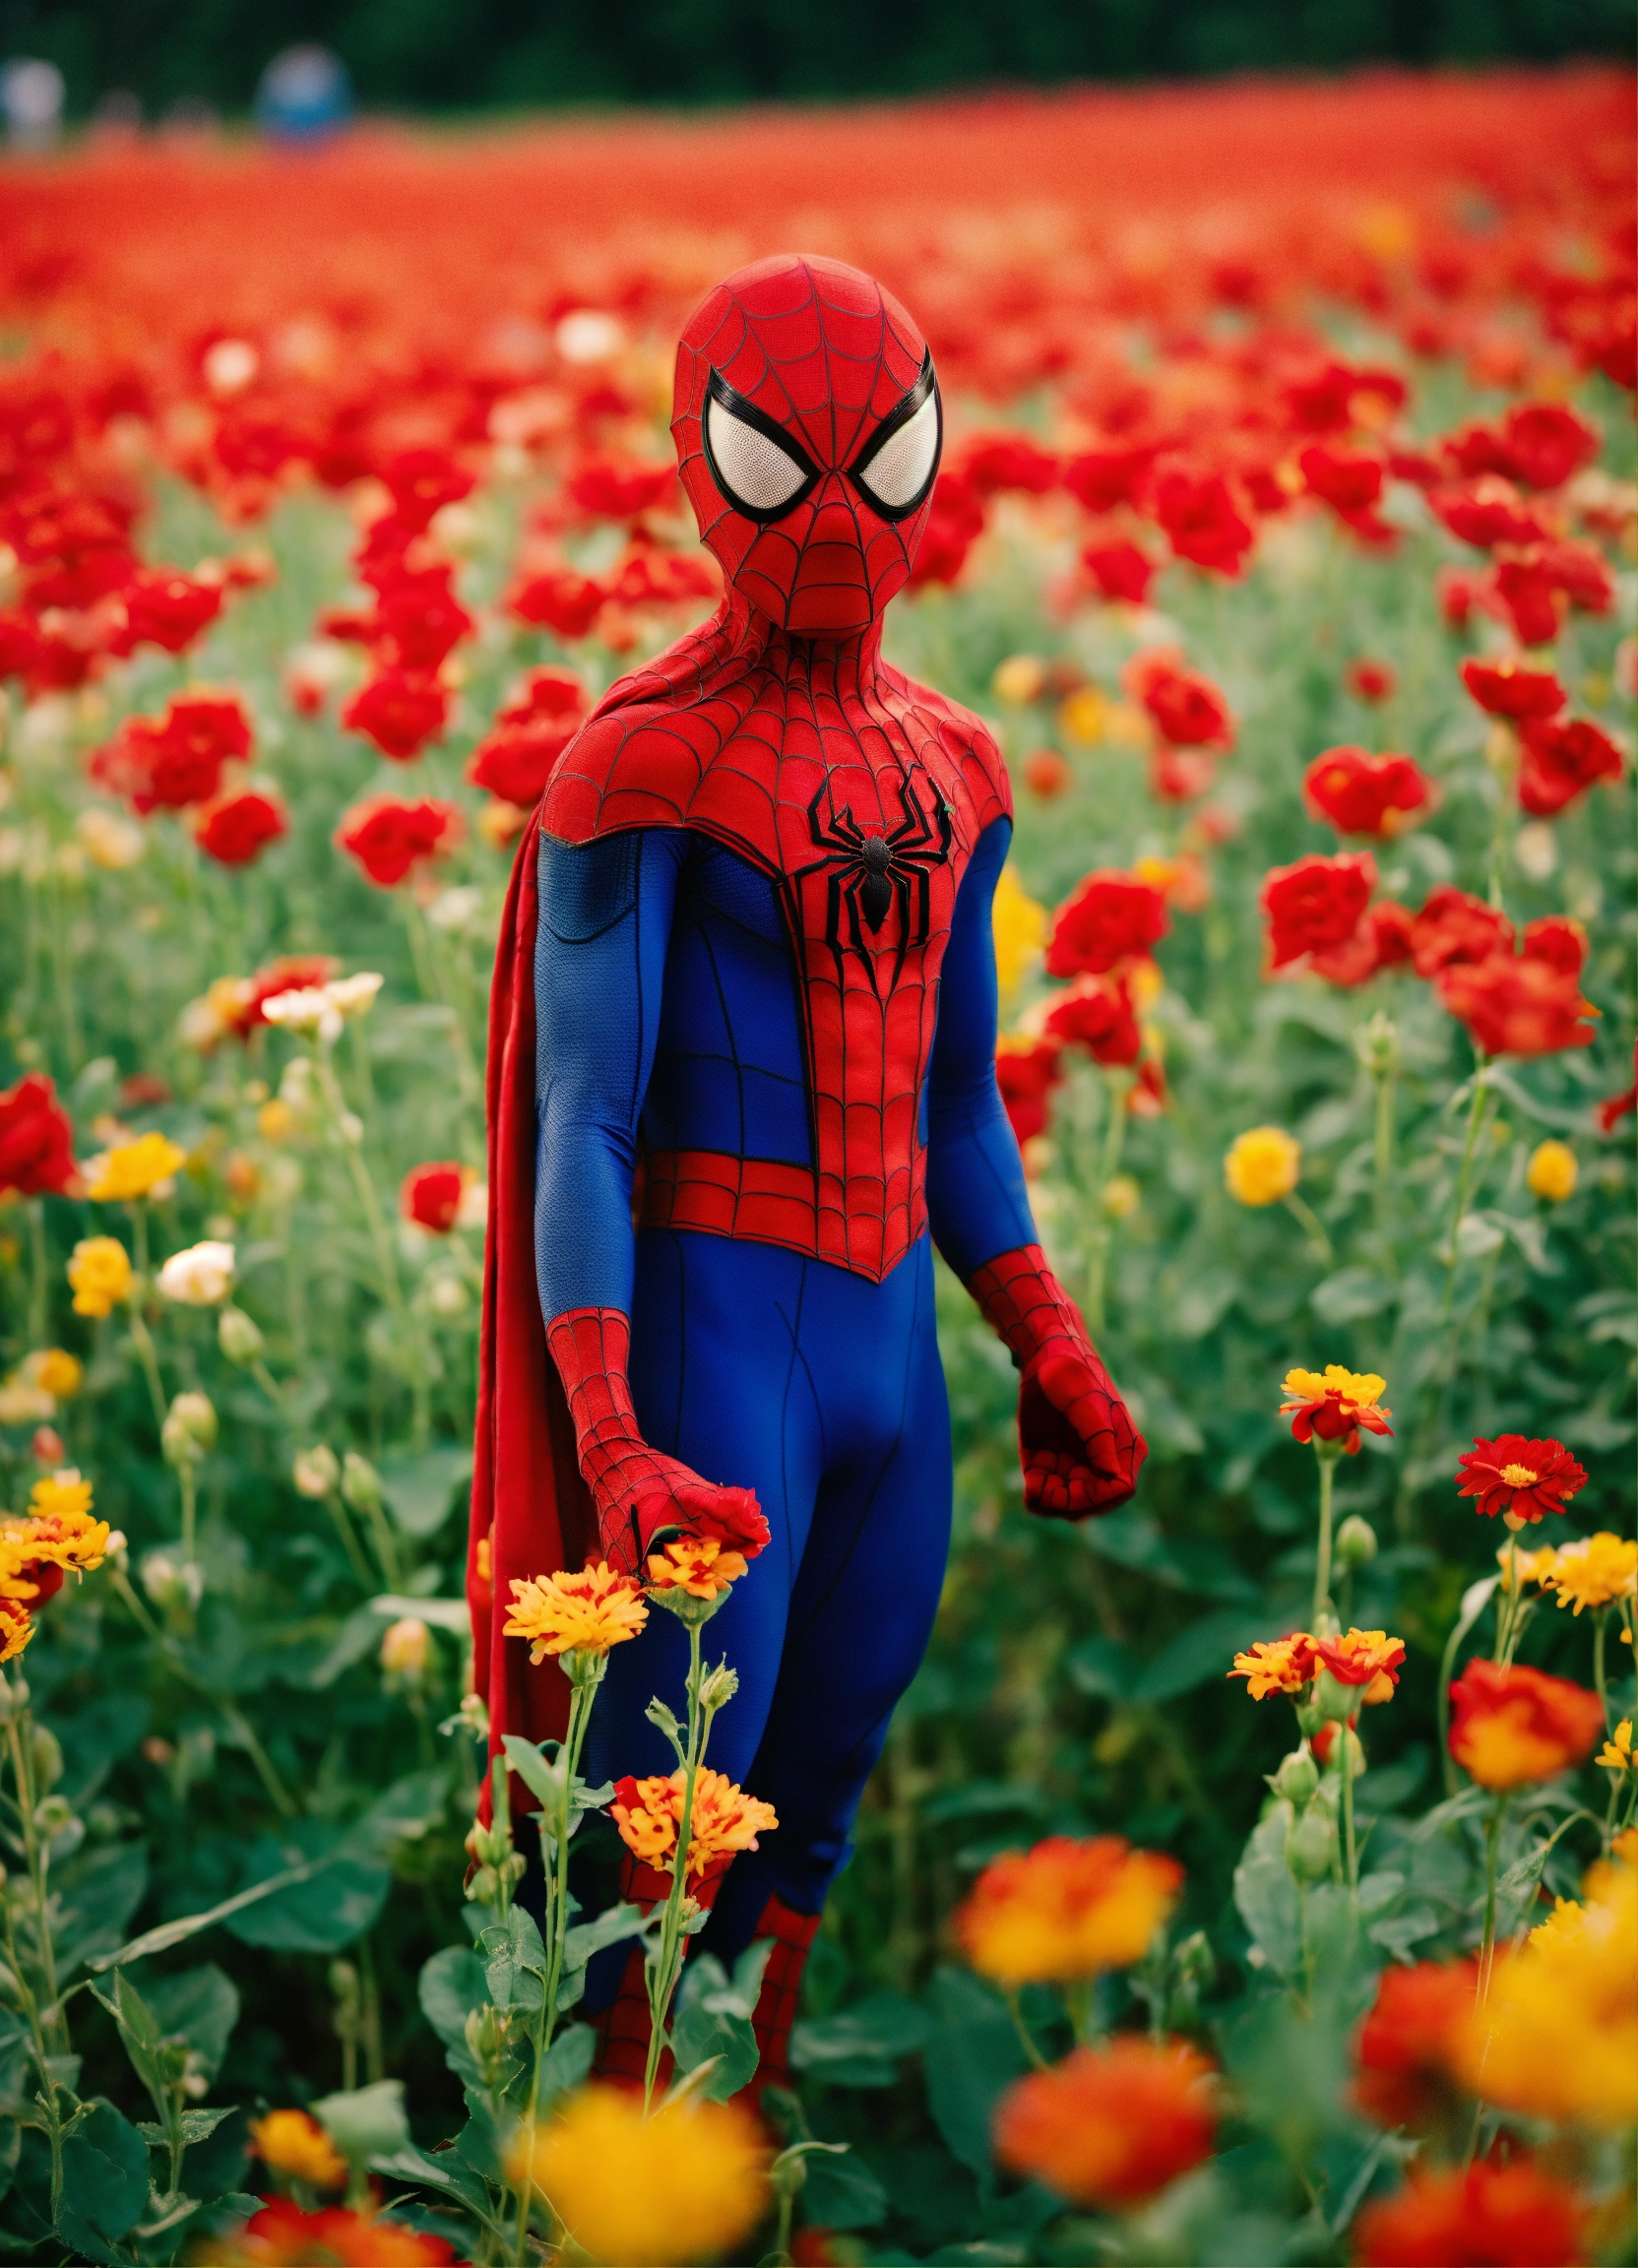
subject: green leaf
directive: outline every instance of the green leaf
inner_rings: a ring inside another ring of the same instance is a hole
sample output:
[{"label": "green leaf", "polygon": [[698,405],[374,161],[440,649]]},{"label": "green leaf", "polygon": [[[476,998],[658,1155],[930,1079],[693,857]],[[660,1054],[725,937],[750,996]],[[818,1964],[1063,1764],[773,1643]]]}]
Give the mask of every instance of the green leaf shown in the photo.
[{"label": "green leaf", "polygon": [[1300,1896],[1285,1858],[1292,1814],[1290,1805],[1280,1801],[1252,1831],[1233,1876],[1235,1906],[1269,1967],[1281,1978],[1295,1977],[1303,1963]]},{"label": "green leaf", "polygon": [[1244,1608],[1208,1614],[1190,1623],[1143,1670],[1128,1697],[1138,1704],[1160,1704],[1176,1698],[1215,1678],[1227,1678],[1233,1655],[1267,1630],[1267,1615],[1263,1608]]},{"label": "green leaf", "polygon": [[927,2012],[904,1995],[883,1991],[862,2000],[835,2016],[796,2023],[791,2034],[790,2060],[795,2069],[832,2084],[885,2088],[897,2082],[899,2062],[924,2046],[928,2032]]},{"label": "green leaf", "polygon": [[475,1954],[466,1947],[452,1946],[441,1949],[423,1964],[418,1981],[418,1998],[423,2015],[446,2047],[464,2046],[467,2015],[488,2003],[488,1992],[485,1969]]},{"label": "green leaf", "polygon": [[99,2263],[115,2259],[112,2248],[140,2219],[150,2194],[150,2157],[148,2145],[136,2128],[105,2099],[94,2099],[63,2143],[63,2185],[59,2224],[60,2236],[71,2248]]},{"label": "green leaf", "polygon": [[391,2156],[410,2145],[410,2131],[404,2105],[404,2082],[393,2079],[331,2095],[313,2102],[309,2108],[341,2152],[354,2167],[363,2165],[376,2156]]},{"label": "green leaf", "polygon": [[19,2162],[22,2137],[22,2131],[16,2119],[0,2117],[0,2202],[9,2194]]},{"label": "green leaf", "polygon": [[399,1529],[411,1538],[426,1539],[438,1533],[451,1513],[456,1487],[470,1480],[472,1461],[471,1448],[464,1445],[440,1445],[413,1455],[385,1457],[379,1467],[384,1491]]},{"label": "green leaf", "polygon": [[152,2098],[161,2122],[165,2119],[181,2074],[182,2058],[173,2051],[166,2051],[158,2024],[138,1991],[127,1970],[116,1971],[113,1999],[97,1991],[96,1996],[113,2013],[133,2068]]},{"label": "green leaf", "polygon": [[191,2071],[208,2083],[216,2079],[240,2011],[238,1988],[220,1968],[209,1962],[181,1973],[148,1981],[146,1998],[162,2035],[183,2039],[189,2051]]},{"label": "green leaf", "polygon": [[249,1908],[284,1892],[291,1885],[308,1883],[344,1858],[346,1846],[339,1846],[326,1855],[296,1864],[253,1884],[209,1909],[158,1925],[114,1950],[90,1957],[87,1965],[95,1973],[167,1951],[208,1927],[222,1923]]},{"label": "green leaf", "polygon": [[1143,1673],[1144,1666],[1132,1649],[1118,1641],[1103,1636],[1085,1639],[1066,1656],[1064,1666],[1072,1682],[1086,1695],[1112,1702],[1124,1702]]},{"label": "green leaf", "polygon": [[547,1958],[536,1926],[532,1917],[515,1905],[508,1909],[505,1922],[485,1927],[477,1942],[485,1966],[490,1999],[497,2008],[538,2009],[541,2004]]},{"label": "green leaf", "polygon": [[678,2070],[686,2075],[709,2061],[714,2067],[702,2090],[710,2099],[723,2101],[748,2083],[759,2063],[759,2053],[751,2021],[754,1994],[749,2005],[714,1956],[701,1953],[689,1963],[679,1988],[670,2026],[672,2048]]},{"label": "green leaf", "polygon": [[572,1926],[565,1932],[564,1963],[566,1971],[571,1973],[584,1968],[594,1955],[607,1946],[639,1934],[644,1927],[645,1920],[638,1906],[622,1903],[604,1911],[591,1922]]},{"label": "green leaf", "polygon": [[53,1871],[53,1885],[61,1899],[61,1917],[56,1935],[58,1976],[63,1980],[82,1964],[96,1970],[105,1965],[99,1957],[115,1946],[147,1889],[148,1865],[144,1846],[134,1842],[83,1851],[60,1872]]},{"label": "green leaf", "polygon": [[353,1941],[371,1927],[381,1912],[392,1879],[386,1864],[347,1852],[346,1839],[336,1838],[333,1831],[304,1820],[290,1829],[290,1843],[282,1846],[265,1837],[253,1844],[246,1859],[251,1889],[272,1881],[301,1858],[331,1858],[323,1879],[302,1879],[224,1918],[228,1931],[242,1943],[271,1950],[297,1952],[334,1952]]},{"label": "green leaf", "polygon": [[566,1761],[561,1752],[555,1761],[547,1758],[538,1745],[518,1734],[503,1735],[502,1744],[508,1764],[539,1801],[555,1818],[562,1803]]},{"label": "green leaf", "polygon": [[1365,1266],[1351,1266],[1338,1270],[1315,1287],[1308,1301],[1318,1320],[1330,1325],[1341,1325],[1376,1314],[1393,1304],[1399,1295],[1398,1286]]},{"label": "green leaf", "polygon": [[[224,2120],[234,2115],[237,2106],[220,2108],[194,2109],[181,2112],[181,2135],[185,2146],[206,2141]],[[151,2121],[141,2121],[137,2129],[152,2148],[162,2148],[168,2146],[169,2130],[165,2125]]]},{"label": "green leaf", "polygon": [[455,2147],[426,2153],[411,2145],[390,2155],[379,2155],[369,2162],[373,2171],[406,2180],[425,2183],[453,2197],[485,2226],[494,2227],[489,2215],[489,2188]]},{"label": "green leaf", "polygon": [[577,2023],[556,2035],[540,2064],[540,2108],[542,2114],[559,2096],[582,2085],[590,2074],[598,2043],[598,2034],[593,2026]]},{"label": "green leaf", "polygon": [[984,2182],[990,2177],[992,2163],[990,2133],[995,2107],[1006,2088],[1025,2068],[1023,2049],[1005,2002],[994,1989],[962,1970],[937,1970],[925,1995],[930,2022],[921,2062],[928,2103],[940,2134],[952,2155]]},{"label": "green leaf", "polygon": [[889,2202],[886,2190],[871,2169],[850,2150],[846,2156],[816,2155],[808,2158],[801,2197],[803,2224],[842,2231],[875,2228],[885,2218]]}]

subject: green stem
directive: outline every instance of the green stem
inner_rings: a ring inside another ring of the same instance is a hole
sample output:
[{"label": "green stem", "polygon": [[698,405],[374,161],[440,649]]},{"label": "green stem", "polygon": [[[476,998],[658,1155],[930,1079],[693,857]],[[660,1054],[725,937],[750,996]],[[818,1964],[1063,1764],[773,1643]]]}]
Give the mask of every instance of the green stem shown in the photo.
[{"label": "green stem", "polygon": [[1607,1692],[1606,1661],[1606,1631],[1608,1609],[1605,1606],[1594,1610],[1594,1645],[1593,1656],[1595,1687],[1603,1709],[1606,1734],[1610,1728],[1610,1711]]},{"label": "green stem", "polygon": [[1334,1248],[1325,1228],[1310,1206],[1294,1192],[1289,1192],[1283,1201],[1287,1209],[1303,1228],[1328,1266],[1335,1258]]},{"label": "green stem", "polygon": [[1448,1322],[1452,1310],[1459,1260],[1459,1238],[1470,1196],[1474,1161],[1481,1122],[1489,1098],[1485,1075],[1488,1060],[1479,1051],[1474,1080],[1474,1090],[1448,1240],[1449,1255],[1439,1320],[1442,1325]]},{"label": "green stem", "polygon": [[1330,1610],[1330,1581],[1332,1561],[1333,1500],[1335,1458],[1316,1444],[1319,1466],[1319,1521],[1313,1606],[1315,1628]]},{"label": "green stem", "polygon": [[680,1969],[682,1907],[687,1891],[688,1854],[695,1788],[709,1723],[700,1701],[702,1623],[692,1618],[689,1623],[690,1665],[687,1687],[688,1720],[682,1806],[671,1869],[671,1881],[662,1923],[660,1960],[649,1979],[651,2033],[644,2082],[644,2111],[648,2116],[665,2037],[664,2021]]},{"label": "green stem", "polygon": [[1392,1242],[1392,1176],[1394,1138],[1395,1074],[1389,1070],[1376,1078],[1374,1125],[1374,1212],[1376,1232],[1384,1252],[1390,1251]]},{"label": "green stem", "polygon": [[1031,2064],[1038,2070],[1045,2070],[1048,2065],[1028,2028],[1022,2012],[1019,1990],[1010,1986],[1005,1993],[1008,2008],[1020,2042]]},{"label": "green stem", "polygon": [[18,1795],[20,1822],[32,1891],[38,1962],[45,1997],[42,2026],[55,2044],[55,2052],[66,2052],[67,2041],[64,2017],[59,2003],[54,1949],[47,1907],[46,1881],[47,1858],[41,1847],[35,1821],[36,1801],[30,1759],[20,1727],[20,1713],[14,1706],[6,1716],[6,1733]]},{"label": "green stem", "polygon": [[1339,1738],[1342,1748],[1342,1800],[1347,1882],[1351,1897],[1356,1899],[1358,1886],[1357,1858],[1355,1836],[1354,1786],[1354,1760],[1349,1738],[1354,1729],[1354,1719],[1349,1719],[1340,1730]]},{"label": "green stem", "polygon": [[47,1268],[43,1198],[35,1197],[27,1201],[26,1210],[29,1223],[32,1270],[28,1332],[30,1349],[39,1349],[45,1344],[48,1313]]},{"label": "green stem", "polygon": [[1507,1795],[1499,1794],[1495,1796],[1485,1827],[1485,1896],[1483,1929],[1477,1996],[1480,2004],[1487,1998],[1494,1951],[1499,1842],[1508,1801]]},{"label": "green stem", "polygon": [[1107,1117],[1094,1197],[1095,1220],[1088,1275],[1088,1316],[1093,1332],[1101,1337],[1105,1327],[1105,1296],[1107,1262],[1111,1239],[1111,1227],[1103,1206],[1104,1192],[1116,1172],[1122,1149],[1127,1114],[1125,1103],[1130,1081],[1111,1073],[1105,1083]]},{"label": "green stem", "polygon": [[192,1670],[165,1632],[157,1624],[121,1568],[115,1566],[110,1570],[114,1588],[151,1642],[161,1650],[181,1677],[220,1708],[247,1753],[276,1808],[286,1817],[298,1817],[300,1808],[285,1788],[248,1721],[234,1703],[209,1685]]},{"label": "green stem", "polygon": [[197,1485],[191,1458],[185,1456],[176,1467],[182,1508],[181,1541],[184,1562],[192,1565],[196,1557]]},{"label": "green stem", "polygon": [[355,1576],[365,1590],[373,1593],[376,1583],[344,1502],[337,1490],[330,1490],[323,1500],[332,1519]]},{"label": "green stem", "polygon": [[129,1300],[130,1336],[146,1379],[157,1429],[162,1432],[166,1414],[166,1402],[162,1378],[155,1345],[141,1310],[141,1304],[146,1289],[146,1274],[140,1274],[133,1285]]}]

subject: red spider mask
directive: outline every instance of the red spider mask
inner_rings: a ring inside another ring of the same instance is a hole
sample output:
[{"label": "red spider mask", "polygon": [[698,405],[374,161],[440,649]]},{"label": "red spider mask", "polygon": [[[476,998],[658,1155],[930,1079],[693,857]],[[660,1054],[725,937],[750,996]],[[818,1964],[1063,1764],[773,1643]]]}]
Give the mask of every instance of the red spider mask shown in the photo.
[{"label": "red spider mask", "polygon": [[897,300],[861,271],[827,259],[779,256],[740,270],[715,288],[692,317],[678,346],[672,426],[683,481],[705,541],[737,591],[757,610],[799,636],[841,636],[865,630],[907,580],[925,523],[942,443],[942,412],[930,353],[917,327]]}]

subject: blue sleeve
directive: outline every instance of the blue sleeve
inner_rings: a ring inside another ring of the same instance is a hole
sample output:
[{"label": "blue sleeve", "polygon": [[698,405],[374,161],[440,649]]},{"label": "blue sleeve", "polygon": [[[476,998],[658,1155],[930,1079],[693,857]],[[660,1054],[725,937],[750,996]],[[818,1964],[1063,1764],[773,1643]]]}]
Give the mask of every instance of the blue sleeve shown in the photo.
[{"label": "blue sleeve", "polygon": [[639,1117],[654,1059],[678,875],[690,846],[683,830],[651,830],[568,846],[542,835],[538,843],[539,913],[535,962],[537,1131],[535,1220],[537,1286],[545,1322],[569,1310],[599,1305],[630,1313],[634,1258],[631,1201]]},{"label": "blue sleeve", "polygon": [[951,1268],[965,1283],[986,1261],[1037,1241],[1018,1145],[1003,1107],[994,1070],[998,1018],[998,988],[991,920],[993,895],[1011,841],[1011,821],[996,818],[982,833],[960,888],[942,971],[938,1015],[929,1072],[926,1194],[932,1238]]}]

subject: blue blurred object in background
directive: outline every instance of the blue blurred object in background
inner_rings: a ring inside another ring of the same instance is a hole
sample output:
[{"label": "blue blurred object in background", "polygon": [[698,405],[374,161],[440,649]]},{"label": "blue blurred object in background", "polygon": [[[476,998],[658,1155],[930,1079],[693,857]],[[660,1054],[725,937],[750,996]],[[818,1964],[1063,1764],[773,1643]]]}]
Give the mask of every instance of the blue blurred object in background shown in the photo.
[{"label": "blue blurred object in background", "polygon": [[272,140],[292,143],[310,143],[328,139],[346,128],[352,112],[352,85],[345,65],[332,51],[315,43],[301,43],[284,49],[268,63],[257,87],[254,109],[260,125]]}]

